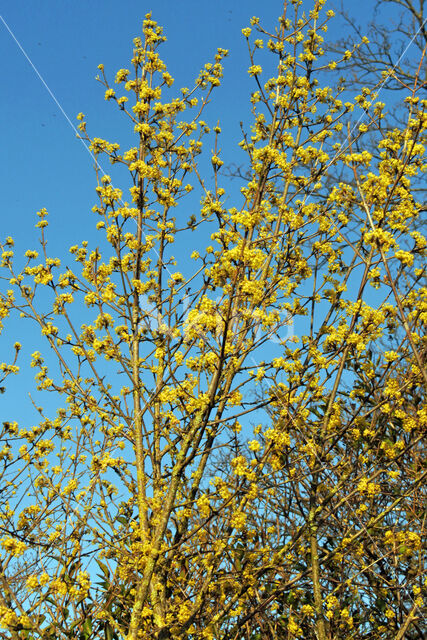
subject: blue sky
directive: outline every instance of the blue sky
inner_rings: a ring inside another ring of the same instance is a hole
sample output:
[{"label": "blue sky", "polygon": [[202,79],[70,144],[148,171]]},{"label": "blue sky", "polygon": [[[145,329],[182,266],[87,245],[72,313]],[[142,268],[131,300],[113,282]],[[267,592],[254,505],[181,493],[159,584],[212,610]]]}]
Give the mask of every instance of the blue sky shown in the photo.
[{"label": "blue sky", "polygon": [[[15,0],[3,4],[3,17],[67,115],[75,125],[75,115],[82,110],[87,115],[90,134],[114,141],[124,123],[114,106],[103,101],[103,88],[95,80],[98,63],[103,62],[111,79],[117,69],[128,65],[133,37],[139,35],[144,14],[152,9],[154,19],[164,26],[168,41],[160,53],[166,61],[178,87],[189,85],[202,65],[211,59],[217,47],[230,48],[230,56],[225,62],[225,76],[222,88],[216,92],[212,115],[219,118],[230,145],[228,153],[232,154],[239,139],[239,122],[247,107],[246,97],[253,86],[246,73],[248,61],[245,39],[241,36],[241,28],[247,26],[252,15],[260,15],[265,24],[273,26],[282,6],[281,0],[268,0],[260,4],[257,0],[234,1],[218,0],[214,3],[194,0],[155,0],[90,2],[57,0]],[[95,200],[93,162],[81,144],[77,141],[70,125],[4,25],[0,23],[0,56],[3,82],[2,131],[3,152],[0,167],[3,201],[2,236],[11,234],[22,247],[34,242],[34,212],[45,206],[51,214],[50,236],[60,250],[82,237],[82,229],[88,232],[91,222],[87,215]]]},{"label": "blue sky", "polygon": [[[240,32],[253,15],[258,15],[266,26],[274,28],[282,7],[282,0],[250,0],[240,1],[218,0],[214,3],[194,0],[138,0],[113,1],[11,0],[2,4],[2,15],[11,32],[0,22],[0,60],[3,83],[3,98],[1,102],[2,152],[0,163],[0,183],[2,187],[2,238],[10,235],[16,240],[16,255],[22,255],[26,249],[38,249],[38,233],[34,228],[37,210],[45,206],[50,214],[49,238],[50,254],[61,257],[65,266],[69,246],[87,238],[95,246],[99,242],[91,209],[96,202],[93,161],[73,130],[67,118],[75,125],[77,112],[86,113],[90,135],[120,142],[130,128],[114,104],[104,102],[104,89],[95,79],[98,64],[102,62],[112,82],[117,69],[128,66],[132,51],[132,39],[140,34],[144,14],[152,9],[154,17],[164,28],[168,41],[159,51],[178,87],[190,86],[202,66],[212,59],[217,47],[229,48],[230,54],[226,60],[223,84],[216,92],[205,118],[213,125],[219,119],[223,130],[222,143],[225,162],[244,162],[245,158],[236,145],[241,138],[239,122],[248,118],[248,97],[253,85],[246,72],[249,65],[246,43]],[[372,0],[359,0],[357,7],[359,18],[371,14]],[[8,381],[7,403],[12,401],[21,383]],[[332,40],[342,35],[338,21],[332,22],[329,36]],[[9,359],[2,339],[1,360]],[[307,0],[303,3],[309,10],[313,1]],[[24,343],[26,335],[13,335]],[[47,86],[43,84],[34,67],[38,70]]]},{"label": "blue sky", "polygon": [[[255,1],[231,3],[223,0],[216,2],[214,11],[211,3],[188,0],[178,3],[171,0],[132,2],[94,2],[50,2],[10,2],[3,12],[3,17],[73,123],[78,112],[82,111],[87,115],[90,134],[114,141],[125,121],[113,106],[103,101],[103,88],[94,79],[97,73],[97,65],[102,62],[111,79],[117,69],[128,66],[132,50],[132,39],[141,34],[141,24],[145,13],[153,8],[153,18],[164,26],[168,41],[160,51],[179,87],[190,85],[202,65],[211,59],[217,46],[231,49],[227,62],[224,86],[216,96],[216,110],[224,125],[238,131],[239,101],[250,88],[245,72],[248,66],[244,39],[239,33],[250,17],[259,12],[259,3]],[[81,239],[81,230],[88,225],[87,213],[95,200],[93,162],[75,136],[68,122],[6,29],[2,24],[1,53],[5,96],[2,107],[4,157],[1,166],[1,184],[6,186],[7,212],[2,227],[2,234],[8,233],[28,243],[33,235],[32,214],[44,205],[51,214],[51,230],[58,242],[58,249],[63,247],[62,237],[68,241]],[[270,25],[279,13],[280,2],[268,2],[262,12]]]}]

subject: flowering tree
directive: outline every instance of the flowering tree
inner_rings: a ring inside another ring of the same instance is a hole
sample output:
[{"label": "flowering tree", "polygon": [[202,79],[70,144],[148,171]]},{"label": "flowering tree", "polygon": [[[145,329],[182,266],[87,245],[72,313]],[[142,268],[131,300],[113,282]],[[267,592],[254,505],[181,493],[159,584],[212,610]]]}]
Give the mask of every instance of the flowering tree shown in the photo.
[{"label": "flowering tree", "polygon": [[[425,7],[425,1],[416,2],[412,0],[376,0],[372,5],[372,15],[369,23],[364,25],[362,34],[358,19],[342,8],[339,15],[343,33],[349,33],[335,42],[326,43],[326,49],[336,56],[351,48],[353,52],[352,59],[336,67],[341,73],[341,81],[354,91],[367,87],[374,91],[379,87],[386,98],[386,102],[391,99],[393,106],[385,111],[382,123],[383,137],[386,129],[404,128],[407,118],[404,100],[415,85],[420,96],[426,90],[427,84],[426,68],[427,38]],[[422,175],[414,179],[412,189],[423,203],[425,212],[425,184]],[[378,153],[378,137],[373,131],[371,140],[364,138],[364,148],[369,150],[375,157]],[[359,40],[364,36],[368,36],[366,45],[353,50],[354,40]],[[419,227],[424,222],[420,218]]]},{"label": "flowering tree", "polygon": [[[192,88],[173,94],[173,81],[157,51],[164,39],[161,28],[147,14],[141,38],[135,38],[131,68],[117,71],[115,90],[101,64],[100,77],[107,99],[116,103],[134,130],[135,146],[123,152],[118,144],[89,136],[83,113],[78,115],[80,132],[97,160],[104,155],[129,173],[128,197],[96,163],[99,203],[93,208],[101,238],[96,249],[85,241],[70,249],[77,266],[61,268],[61,260],[47,251],[48,212],[39,211],[40,248],[26,252],[26,265],[15,267],[11,237],[2,246],[6,289],[1,295],[1,317],[17,314],[38,324],[48,350],[31,355],[38,390],[57,399],[56,415],[35,400],[41,421],[31,429],[11,420],[4,422],[1,564],[2,595],[0,601],[2,637],[15,639],[168,638],[387,638],[420,637],[421,590],[425,587],[421,552],[425,523],[421,509],[423,479],[421,434],[425,425],[425,289],[413,256],[424,255],[426,240],[414,226],[420,210],[410,184],[423,168],[426,113],[415,82],[406,100],[406,126],[380,137],[384,106],[367,87],[351,101],[335,83],[334,68],[353,55],[347,50],[338,61],[326,57],[321,46],[332,13],[318,0],[307,15],[294,0],[285,3],[276,30],[265,30],[256,17],[243,32],[249,46],[253,123],[240,144],[251,168],[234,206],[228,204],[220,150],[221,126],[210,127],[200,116],[222,76],[223,49],[202,69]],[[371,350],[389,326],[400,330],[397,351]],[[202,138],[213,135],[210,175],[203,176]],[[378,132],[379,160],[362,148],[365,134]],[[356,103],[367,113],[364,122],[350,123]],[[13,364],[2,364],[3,375],[17,373],[18,343]],[[344,180],[331,187],[327,179],[339,166]],[[336,142],[347,126],[346,143]],[[18,580],[20,562],[26,578]]]}]

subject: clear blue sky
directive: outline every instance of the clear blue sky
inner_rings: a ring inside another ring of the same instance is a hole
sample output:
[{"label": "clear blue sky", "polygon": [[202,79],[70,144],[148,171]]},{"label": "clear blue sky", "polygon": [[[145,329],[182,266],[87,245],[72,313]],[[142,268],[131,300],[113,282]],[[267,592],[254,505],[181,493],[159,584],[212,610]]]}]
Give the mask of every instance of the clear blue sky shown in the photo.
[{"label": "clear blue sky", "polygon": [[[114,104],[104,102],[104,88],[95,81],[98,63],[104,63],[107,74],[113,80],[116,70],[129,65],[134,37],[140,35],[142,21],[146,12],[153,10],[153,18],[163,25],[168,41],[161,49],[161,55],[175,79],[177,87],[190,86],[203,64],[212,59],[217,47],[229,48],[231,54],[225,61],[225,75],[222,87],[216,91],[210,113],[212,125],[219,117],[223,131],[223,151],[227,162],[239,162],[239,122],[248,115],[248,97],[253,85],[246,72],[249,65],[246,44],[241,32],[253,15],[259,16],[265,25],[274,28],[283,4],[281,0],[209,0],[125,0],[121,1],[11,0],[2,3],[2,15],[19,44],[13,38],[0,21],[0,61],[2,78],[0,183],[2,187],[2,238],[10,235],[16,240],[16,254],[22,254],[28,248],[38,248],[38,233],[34,228],[36,211],[45,206],[50,214],[49,240],[50,254],[65,258],[69,246],[85,239],[97,244],[94,216],[89,212],[96,201],[93,161],[19,47],[22,47],[71,121],[76,124],[75,116],[81,111],[87,115],[89,134],[119,142],[127,123]],[[373,0],[358,0],[357,9],[360,20],[371,14]],[[13,387],[17,392],[22,383],[9,381],[6,405],[13,404]],[[338,22],[328,35],[332,40],[342,35]],[[10,359],[1,339],[0,360]],[[313,1],[305,0],[305,7],[310,8]],[[25,343],[25,335],[14,335]]]}]

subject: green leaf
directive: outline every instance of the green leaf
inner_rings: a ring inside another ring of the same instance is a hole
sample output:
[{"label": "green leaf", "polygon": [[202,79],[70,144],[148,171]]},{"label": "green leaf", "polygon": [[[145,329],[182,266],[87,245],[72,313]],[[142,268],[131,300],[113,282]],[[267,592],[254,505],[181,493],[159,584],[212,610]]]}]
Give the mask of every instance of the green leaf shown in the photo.
[{"label": "green leaf", "polygon": [[99,560],[97,560],[97,563],[100,568],[103,572],[105,576],[105,577],[109,578],[110,576],[110,572],[107,566]]},{"label": "green leaf", "polygon": [[87,618],[84,623],[83,626],[83,636],[84,640],[88,639],[92,633],[92,620],[91,618]]},{"label": "green leaf", "polygon": [[114,632],[110,624],[107,622],[104,629],[105,635],[105,640],[113,640],[114,634]]}]

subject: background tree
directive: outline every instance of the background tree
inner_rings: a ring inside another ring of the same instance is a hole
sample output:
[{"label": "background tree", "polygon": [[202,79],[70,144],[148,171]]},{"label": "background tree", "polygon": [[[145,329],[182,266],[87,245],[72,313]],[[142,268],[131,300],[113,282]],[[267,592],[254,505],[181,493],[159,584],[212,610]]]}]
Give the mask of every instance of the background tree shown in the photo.
[{"label": "background tree", "polygon": [[[357,48],[346,68],[348,85],[367,86],[373,89],[381,76],[382,81],[387,80],[384,84],[385,92],[400,92],[413,86],[415,78],[421,93],[425,93],[427,79],[425,61],[427,38],[427,31],[425,23],[425,0],[385,0],[372,3],[372,19],[361,29],[356,16],[349,13],[348,9],[341,3],[340,17],[345,21],[348,30],[360,39],[367,36],[369,40],[365,47]],[[353,46],[354,39],[343,38],[335,44],[329,43],[327,49],[340,53]],[[388,114],[391,119],[396,110]]]},{"label": "background tree", "polygon": [[[223,49],[202,70],[193,87],[173,94],[172,79],[158,53],[164,34],[149,13],[143,23],[143,37],[135,39],[131,69],[119,69],[114,80],[124,91],[113,88],[101,64],[99,78],[109,99],[128,117],[136,144],[123,152],[118,144],[89,136],[84,115],[79,113],[81,135],[97,158],[108,157],[117,180],[129,180],[129,201],[97,162],[99,245],[90,249],[87,240],[69,249],[77,265],[72,269],[47,251],[47,211],[39,211],[40,249],[26,251],[26,265],[15,267],[11,237],[2,246],[6,290],[1,295],[1,317],[16,313],[37,323],[49,349],[32,353],[38,393],[33,398],[41,420],[32,427],[6,422],[7,450],[4,456],[8,492],[2,514],[1,562],[3,593],[0,610],[4,638],[231,638],[417,638],[425,576],[421,557],[425,524],[421,511],[424,474],[421,437],[425,424],[425,292],[413,256],[425,252],[426,240],[414,227],[420,210],[410,186],[423,167],[426,116],[417,78],[406,101],[407,122],[381,139],[377,158],[363,148],[363,137],[372,129],[380,134],[384,105],[370,102],[363,93],[343,104],[343,86],[334,86],[336,65],[323,54],[323,35],[334,12],[323,10],[324,1],[315,2],[309,15],[293,0],[285,3],[277,27],[270,31],[256,18],[242,31],[249,44],[253,121],[241,144],[251,170],[238,196],[222,187],[221,126],[210,128],[201,116],[222,75]],[[399,351],[372,351],[388,325],[402,327]],[[369,116],[342,144],[339,136],[356,101]],[[19,560],[38,563],[22,587],[9,569]],[[340,166],[349,178],[329,187],[328,179]],[[202,137],[212,140],[208,171],[202,154]],[[40,400],[47,392],[56,399],[56,415]],[[282,330],[293,319],[295,337]]]}]

